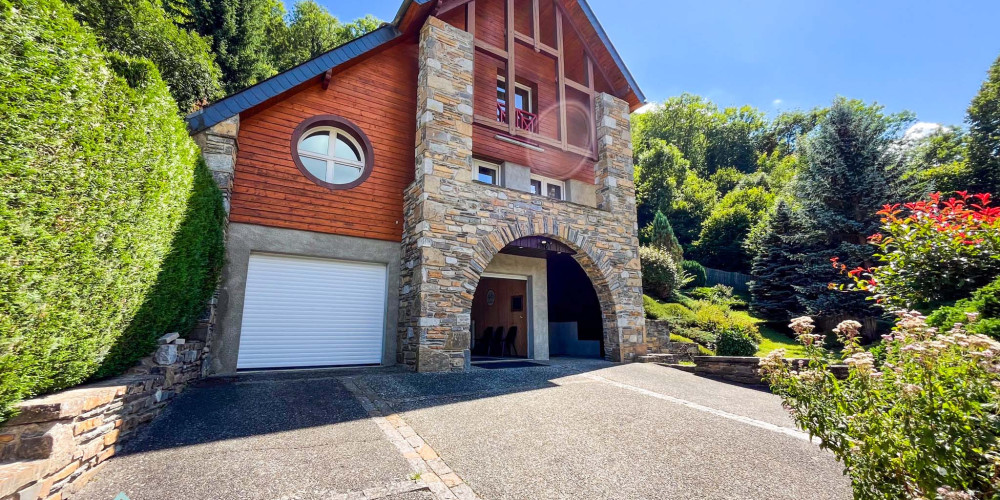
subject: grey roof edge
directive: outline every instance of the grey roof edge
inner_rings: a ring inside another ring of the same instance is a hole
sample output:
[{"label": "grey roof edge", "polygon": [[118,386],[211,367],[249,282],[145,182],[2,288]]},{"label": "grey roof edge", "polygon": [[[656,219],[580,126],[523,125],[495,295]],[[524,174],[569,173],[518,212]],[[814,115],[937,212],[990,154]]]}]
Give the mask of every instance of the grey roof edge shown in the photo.
[{"label": "grey roof edge", "polygon": [[596,15],[589,5],[587,0],[579,0],[579,3],[585,14],[595,29],[599,37],[604,44],[627,81],[634,91],[641,104],[646,103],[646,99],[630,71],[611,41]]},{"label": "grey roof edge", "polygon": [[[397,20],[332,49],[325,53],[222,99],[184,117],[190,133],[196,133],[204,130],[284,92],[330,69],[363,55],[403,35],[397,28]],[[406,0],[404,7],[414,2],[421,4],[433,0]]]}]

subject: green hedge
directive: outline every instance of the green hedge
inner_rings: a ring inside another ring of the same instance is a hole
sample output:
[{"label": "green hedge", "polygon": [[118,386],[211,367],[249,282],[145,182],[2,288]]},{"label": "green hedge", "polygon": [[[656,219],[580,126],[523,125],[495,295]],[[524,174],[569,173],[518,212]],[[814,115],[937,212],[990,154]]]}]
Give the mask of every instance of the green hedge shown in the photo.
[{"label": "green hedge", "polygon": [[92,35],[75,21],[70,10],[58,0],[0,0],[0,191],[4,199],[0,209],[0,421],[8,416],[16,400],[80,383],[97,375],[110,375],[148,353],[156,337],[171,329],[190,325],[212,292],[222,258],[222,209],[219,195],[156,68],[150,62],[100,53]]}]

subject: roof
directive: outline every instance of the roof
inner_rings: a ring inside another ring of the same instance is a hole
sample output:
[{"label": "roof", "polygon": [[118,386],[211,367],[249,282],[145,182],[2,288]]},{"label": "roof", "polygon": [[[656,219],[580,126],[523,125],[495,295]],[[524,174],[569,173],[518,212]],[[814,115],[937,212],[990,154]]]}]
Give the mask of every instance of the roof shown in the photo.
[{"label": "roof", "polygon": [[[197,133],[281,94],[313,78],[376,49],[404,35],[412,16],[407,15],[413,5],[424,6],[437,0],[404,0],[396,16],[392,22],[303,63],[213,103],[185,117],[190,133]],[[579,0],[579,4],[595,31],[640,102],[645,102],[644,96],[586,0]]]},{"label": "roof", "polygon": [[628,68],[619,54],[588,3],[587,0],[579,0],[580,5],[596,32],[598,36],[603,43],[627,81],[641,104],[646,101],[645,97]]}]

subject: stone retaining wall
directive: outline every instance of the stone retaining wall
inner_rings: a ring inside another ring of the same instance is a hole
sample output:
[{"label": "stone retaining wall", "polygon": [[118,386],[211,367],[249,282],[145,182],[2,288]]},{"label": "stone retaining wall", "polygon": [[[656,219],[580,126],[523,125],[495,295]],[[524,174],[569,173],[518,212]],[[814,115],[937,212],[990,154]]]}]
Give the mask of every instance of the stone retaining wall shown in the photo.
[{"label": "stone retaining wall", "polygon": [[[760,357],[712,356],[697,356],[693,358],[696,364],[694,374],[708,376],[734,382],[746,384],[767,384],[762,379],[759,372]],[[842,379],[847,377],[848,369],[847,365],[831,365],[830,368],[836,377]],[[796,363],[800,361],[808,362],[808,360],[788,359],[788,363]]]},{"label": "stone retaining wall", "polygon": [[0,500],[65,499],[75,493],[92,478],[103,465],[136,430],[156,417],[173,397],[184,389],[189,382],[206,375],[207,365],[204,361],[205,345],[199,341],[186,342],[175,334],[169,334],[160,339],[160,345],[153,356],[147,357],[121,377],[78,387],[19,403],[18,414],[0,428]]}]

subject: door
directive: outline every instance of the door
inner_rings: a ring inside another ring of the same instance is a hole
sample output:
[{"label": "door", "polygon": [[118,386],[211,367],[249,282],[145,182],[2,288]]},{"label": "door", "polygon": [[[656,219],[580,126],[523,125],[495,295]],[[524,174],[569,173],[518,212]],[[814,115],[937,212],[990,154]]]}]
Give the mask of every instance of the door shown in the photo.
[{"label": "door", "polygon": [[475,327],[474,338],[478,342],[482,341],[485,330],[489,327],[495,328],[503,326],[505,334],[513,326],[517,326],[517,335],[514,342],[515,352],[510,354],[520,357],[527,357],[528,335],[527,327],[528,323],[527,280],[495,278],[484,277],[480,281],[474,296],[472,308],[472,317]]},{"label": "door", "polygon": [[381,264],[262,254],[252,254],[249,259],[237,369],[377,364],[382,360],[386,298],[386,266]]}]

